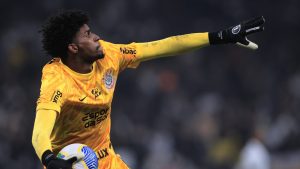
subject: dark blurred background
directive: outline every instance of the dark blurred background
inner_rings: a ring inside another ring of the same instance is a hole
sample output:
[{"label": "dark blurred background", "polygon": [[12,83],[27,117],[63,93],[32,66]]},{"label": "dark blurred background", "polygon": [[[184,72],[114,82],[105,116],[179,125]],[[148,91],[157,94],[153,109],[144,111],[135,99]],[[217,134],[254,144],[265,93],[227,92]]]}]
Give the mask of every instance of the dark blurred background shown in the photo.
[{"label": "dark blurred background", "polygon": [[52,58],[42,51],[38,30],[42,23],[51,15],[56,13],[60,9],[80,9],[88,11],[91,17],[90,27],[105,40],[116,43],[142,42],[156,40],[175,35],[196,32],[214,31],[232,26],[242,20],[261,15],[266,17],[265,31],[249,37],[261,46],[256,52],[233,45],[213,46],[180,56],[155,60],[142,63],[138,69],[129,69],[120,74],[114,98],[112,113],[112,142],[116,150],[132,169],[244,169],[248,160],[262,158],[260,164],[263,168],[252,166],[251,169],[300,169],[300,163],[300,62],[299,55],[300,1],[296,0],[251,0],[229,0],[225,1],[209,0],[95,0],[84,1],[80,0],[29,0],[25,1],[1,0],[0,13],[1,18],[0,37],[0,81],[0,169],[40,169],[41,165],[31,144],[31,137],[35,113],[36,100],[39,94],[41,71],[44,64]]}]

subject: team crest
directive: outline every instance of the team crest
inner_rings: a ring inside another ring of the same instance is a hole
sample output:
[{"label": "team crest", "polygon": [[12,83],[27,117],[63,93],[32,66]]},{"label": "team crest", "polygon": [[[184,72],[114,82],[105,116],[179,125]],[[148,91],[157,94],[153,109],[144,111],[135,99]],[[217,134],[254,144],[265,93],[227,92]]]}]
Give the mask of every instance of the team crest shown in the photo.
[{"label": "team crest", "polygon": [[115,80],[113,76],[113,71],[114,70],[110,69],[106,71],[103,78],[103,83],[104,81],[105,86],[107,89],[111,89],[113,88],[115,84]]},{"label": "team crest", "polygon": [[101,93],[100,89],[96,87],[97,88],[93,88],[91,92],[95,97],[95,100],[99,95],[100,97]]}]

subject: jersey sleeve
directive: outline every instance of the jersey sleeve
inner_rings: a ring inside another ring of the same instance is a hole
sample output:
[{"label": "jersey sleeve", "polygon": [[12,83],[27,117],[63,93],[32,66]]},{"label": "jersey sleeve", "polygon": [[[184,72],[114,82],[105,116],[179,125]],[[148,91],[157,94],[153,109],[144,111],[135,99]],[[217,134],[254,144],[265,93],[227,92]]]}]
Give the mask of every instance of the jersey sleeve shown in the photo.
[{"label": "jersey sleeve", "polygon": [[40,160],[41,160],[42,154],[47,150],[52,150],[51,142],[50,140],[50,136],[54,126],[56,118],[56,112],[52,110],[38,110],[36,113],[32,136],[32,144]]},{"label": "jersey sleeve", "polygon": [[121,71],[127,68],[134,68],[138,67],[139,63],[140,63],[138,59],[137,58],[137,51],[135,43],[125,44],[116,44],[100,40],[100,45],[101,43],[104,53],[105,57],[111,57],[117,65],[118,63],[119,68]]},{"label": "jersey sleeve", "polygon": [[59,113],[61,109],[61,108],[64,98],[65,83],[63,82],[62,75],[59,71],[59,69],[56,65],[52,66],[49,62],[43,69],[42,73],[42,77],[40,91],[40,95],[37,102],[37,107],[36,109],[37,111],[42,109],[47,110],[54,110]]},{"label": "jersey sleeve", "polygon": [[203,32],[205,33],[194,33],[182,35],[173,36],[163,39],[155,41],[140,43],[135,43],[135,48],[137,52],[136,59],[139,62],[157,58],[169,56],[173,56],[181,54],[195,50],[209,45],[208,32]]},{"label": "jersey sleeve", "polygon": [[173,56],[181,54],[204,47],[209,45],[208,31],[203,33],[194,33],[174,36],[159,40],[155,41],[140,43],[135,43],[135,42],[128,44],[114,44],[100,40],[100,42],[103,48],[105,55],[110,56],[114,56],[114,60],[116,57],[121,71],[122,70],[128,67],[131,68],[136,68],[140,62],[152,59],[169,56]]}]

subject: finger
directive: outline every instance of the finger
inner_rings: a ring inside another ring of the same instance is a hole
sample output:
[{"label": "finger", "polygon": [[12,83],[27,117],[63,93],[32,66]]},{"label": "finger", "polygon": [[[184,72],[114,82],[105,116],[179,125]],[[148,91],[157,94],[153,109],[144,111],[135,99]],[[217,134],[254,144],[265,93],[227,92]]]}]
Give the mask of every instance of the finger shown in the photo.
[{"label": "finger", "polygon": [[77,157],[71,157],[71,158],[67,160],[70,164],[71,164],[78,160]]},{"label": "finger", "polygon": [[258,49],[258,45],[253,42],[252,42],[248,40],[246,41],[250,42],[246,45],[239,42],[235,43],[239,46],[253,50],[254,50]]},{"label": "finger", "polygon": [[256,27],[250,28],[245,30],[245,35],[254,34],[252,33],[260,32],[264,30],[264,26],[258,26]]},{"label": "finger", "polygon": [[247,45],[251,42],[246,38],[248,37],[241,37],[237,42],[244,45]]},{"label": "finger", "polygon": [[264,24],[265,22],[265,18],[263,16],[257,17],[244,22],[245,23],[241,23],[244,24],[245,28],[245,29],[249,29],[251,28],[260,26]]}]

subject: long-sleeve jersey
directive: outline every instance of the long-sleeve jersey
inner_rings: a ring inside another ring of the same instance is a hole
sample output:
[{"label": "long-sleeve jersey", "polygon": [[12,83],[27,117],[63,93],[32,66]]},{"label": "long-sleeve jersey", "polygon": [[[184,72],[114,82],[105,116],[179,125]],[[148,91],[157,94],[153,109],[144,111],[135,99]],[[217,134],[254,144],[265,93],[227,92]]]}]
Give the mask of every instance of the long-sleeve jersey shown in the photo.
[{"label": "long-sleeve jersey", "polygon": [[[42,154],[45,150],[50,149],[56,154],[65,146],[72,143],[80,143],[85,144],[97,151],[110,143],[111,117],[111,106],[118,75],[123,70],[128,67],[133,68],[137,67],[140,62],[151,59],[167,56],[176,55],[209,45],[208,33],[192,33],[194,34],[179,35],[156,41],[143,43],[115,44],[100,40],[99,41],[104,53],[104,58],[98,60],[93,63],[93,68],[91,72],[86,74],[81,74],[72,70],[62,62],[59,58],[55,58],[45,65],[42,72],[40,95],[37,102],[37,115],[33,135],[33,144],[40,159]],[[44,133],[51,133],[48,139],[38,139]],[[50,111],[55,111],[56,115],[50,117],[45,114]],[[42,129],[36,126],[44,126]],[[51,144],[44,144],[48,141]]]}]

